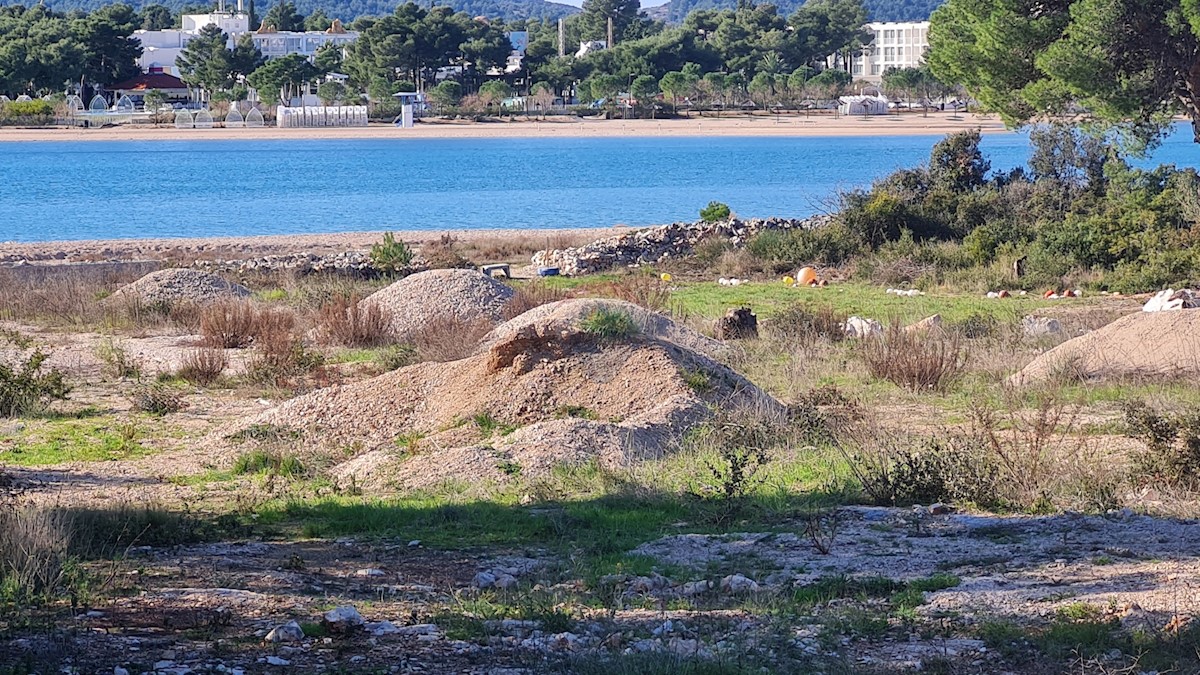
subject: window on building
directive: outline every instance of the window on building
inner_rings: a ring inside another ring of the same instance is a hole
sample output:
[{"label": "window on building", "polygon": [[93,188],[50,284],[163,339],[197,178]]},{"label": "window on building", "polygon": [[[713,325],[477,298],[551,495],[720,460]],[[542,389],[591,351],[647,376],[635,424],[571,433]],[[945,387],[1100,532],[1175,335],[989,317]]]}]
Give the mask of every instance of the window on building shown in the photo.
[{"label": "window on building", "polygon": [[873,63],[871,66],[871,75],[876,76],[881,75],[881,64],[877,63]]},{"label": "window on building", "polygon": [[896,48],[892,47],[884,47],[884,61],[891,61],[895,60],[896,52]]},{"label": "window on building", "polygon": [[891,43],[895,41],[896,37],[896,30],[884,30],[884,43]]}]

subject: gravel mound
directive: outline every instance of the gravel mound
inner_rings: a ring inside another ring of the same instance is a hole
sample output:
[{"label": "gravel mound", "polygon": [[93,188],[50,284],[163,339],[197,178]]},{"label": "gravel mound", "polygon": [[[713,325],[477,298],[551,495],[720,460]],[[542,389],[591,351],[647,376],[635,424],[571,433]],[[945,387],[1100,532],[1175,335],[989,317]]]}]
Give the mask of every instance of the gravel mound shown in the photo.
[{"label": "gravel mound", "polygon": [[563,333],[578,332],[583,322],[590,316],[600,310],[622,311],[630,315],[638,326],[642,335],[669,342],[684,348],[714,357],[724,351],[724,345],[687,327],[677,324],[667,317],[632,303],[611,299],[583,298],[563,300],[536,307],[500,325],[484,339],[483,346],[487,348],[496,343],[512,339],[516,335],[533,328],[544,332]]},{"label": "gravel mound", "polygon": [[361,302],[368,304],[378,304],[392,316],[392,331],[402,338],[435,317],[451,317],[467,321],[483,318],[495,323],[500,320],[504,304],[514,295],[513,290],[475,270],[455,269],[437,269],[410,275],[376,292]]},{"label": "gravel mound", "polygon": [[134,301],[149,305],[183,303],[205,303],[223,299],[250,296],[250,291],[242,285],[230,282],[214,274],[192,269],[172,268],[153,272],[119,289],[108,298],[107,302]]},{"label": "gravel mound", "polygon": [[[365,483],[377,482],[412,488],[430,486],[450,478],[473,480],[544,474],[558,464],[595,461],[612,468],[673,451],[687,429],[711,415],[713,409],[748,409],[764,416],[782,415],[785,407],[738,374],[704,354],[648,331],[623,342],[601,343],[561,319],[566,310],[552,308],[531,317],[524,315],[500,327],[472,357],[448,363],[420,363],[362,382],[312,392],[239,424],[241,428],[264,424],[301,428],[305,445],[328,448],[360,447],[363,451],[335,469],[333,473]],[[645,317],[669,336],[666,325]]]},{"label": "gravel mound", "polygon": [[1124,378],[1157,380],[1193,379],[1200,375],[1200,341],[1195,336],[1200,333],[1200,310],[1185,309],[1165,312],[1140,312],[1125,316],[1099,329],[1065,342],[1041,355],[1010,379],[1010,383],[1018,385],[1034,384],[1058,377],[1066,377],[1087,380],[1120,379]]}]

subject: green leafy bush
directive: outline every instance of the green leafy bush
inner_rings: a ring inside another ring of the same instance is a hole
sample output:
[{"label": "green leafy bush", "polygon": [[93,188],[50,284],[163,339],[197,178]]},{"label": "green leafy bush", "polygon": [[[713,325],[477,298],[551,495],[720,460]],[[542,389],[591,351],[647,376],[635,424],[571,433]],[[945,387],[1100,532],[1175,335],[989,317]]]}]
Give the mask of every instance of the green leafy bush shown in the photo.
[{"label": "green leafy bush", "polygon": [[597,310],[584,318],[581,327],[583,331],[604,342],[613,342],[627,340],[640,333],[640,328],[629,313],[618,310],[605,308]]},{"label": "green leafy bush", "polygon": [[14,417],[42,411],[51,401],[64,400],[70,392],[70,388],[66,383],[62,372],[56,369],[43,370],[48,355],[36,349],[23,362],[16,366],[0,362],[0,417]]},{"label": "green leafy bush", "polygon": [[414,256],[412,249],[405,242],[396,240],[393,232],[386,232],[383,236],[382,242],[373,245],[369,253],[372,263],[378,270],[389,273],[394,273],[402,270],[409,266]]},{"label": "green leafy bush", "polygon": [[732,214],[730,207],[722,202],[712,201],[700,211],[700,217],[704,222],[713,223],[728,220]]},{"label": "green leafy bush", "polygon": [[790,268],[805,264],[817,264],[836,265],[844,262],[863,250],[863,242],[841,223],[813,229],[767,230],[761,232],[746,243],[746,250],[758,258],[775,263],[781,263],[781,268]]},{"label": "green leafy bush", "polygon": [[0,125],[42,125],[52,123],[54,110],[52,104],[39,98],[29,101],[13,101],[0,107]]}]

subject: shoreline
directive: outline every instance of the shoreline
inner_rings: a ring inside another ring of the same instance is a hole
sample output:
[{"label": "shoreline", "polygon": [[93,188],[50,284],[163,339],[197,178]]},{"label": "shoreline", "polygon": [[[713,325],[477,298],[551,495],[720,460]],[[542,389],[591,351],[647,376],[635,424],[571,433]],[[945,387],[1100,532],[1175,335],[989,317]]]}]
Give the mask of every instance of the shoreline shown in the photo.
[{"label": "shoreline", "polygon": [[871,117],[854,116],[800,115],[714,117],[653,120],[601,120],[575,117],[478,122],[437,120],[419,123],[415,128],[405,129],[386,124],[347,128],[279,128],[273,127],[230,129],[177,129],[168,125],[159,126],[131,125],[93,129],[66,127],[38,128],[0,128],[0,143],[61,141],[66,142],[123,141],[260,140],[375,140],[525,138],[599,138],[736,136],[759,137],[840,137],[944,135],[952,132],[976,129],[985,134],[1011,133],[997,117],[936,111],[925,116],[917,112]]},{"label": "shoreline", "polygon": [[[26,242],[0,242],[0,267],[24,264],[43,265],[59,265],[77,263],[156,261],[189,262],[202,259],[244,260],[269,256],[308,253],[320,255],[356,251],[369,251],[372,245],[380,242],[385,231],[336,232],[313,234],[89,240],[69,240]],[[397,239],[414,246],[436,241],[447,234],[464,246],[498,243],[536,245],[542,248],[561,248],[563,243],[595,240],[640,229],[635,227],[616,226],[596,228],[522,229],[392,230]]]}]

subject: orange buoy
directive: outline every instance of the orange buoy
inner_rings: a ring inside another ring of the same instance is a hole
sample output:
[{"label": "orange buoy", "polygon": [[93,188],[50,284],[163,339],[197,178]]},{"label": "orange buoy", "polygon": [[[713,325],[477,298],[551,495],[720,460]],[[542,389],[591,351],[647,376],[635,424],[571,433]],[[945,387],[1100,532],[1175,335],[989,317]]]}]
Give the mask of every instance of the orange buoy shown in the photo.
[{"label": "orange buoy", "polygon": [[799,270],[797,277],[799,284],[804,285],[811,285],[817,282],[817,276],[815,270],[811,267],[804,267]]},{"label": "orange buoy", "polygon": [[1010,297],[1010,293],[1006,290],[1003,290],[998,293],[998,298],[1006,298]]},{"label": "orange buoy", "polygon": [[1045,298],[1049,298],[1057,294],[1055,290],[1049,290],[1044,293],[1043,297]]}]

